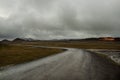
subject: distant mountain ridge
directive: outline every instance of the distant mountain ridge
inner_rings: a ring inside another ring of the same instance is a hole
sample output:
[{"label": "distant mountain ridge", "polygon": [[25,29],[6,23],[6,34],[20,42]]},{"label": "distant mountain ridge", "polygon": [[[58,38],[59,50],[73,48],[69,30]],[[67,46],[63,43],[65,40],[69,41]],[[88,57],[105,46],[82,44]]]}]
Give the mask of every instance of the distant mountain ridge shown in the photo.
[{"label": "distant mountain ridge", "polygon": [[34,39],[30,38],[17,38],[12,41],[14,42],[25,41],[34,41]]},{"label": "distant mountain ridge", "polygon": [[78,39],[60,39],[46,40],[37,40],[30,38],[15,38],[14,40],[10,41],[6,39],[5,39],[0,42],[4,43],[15,42],[30,42],[35,41],[33,42],[38,41],[120,41],[120,37],[100,37],[98,38],[92,38]]}]

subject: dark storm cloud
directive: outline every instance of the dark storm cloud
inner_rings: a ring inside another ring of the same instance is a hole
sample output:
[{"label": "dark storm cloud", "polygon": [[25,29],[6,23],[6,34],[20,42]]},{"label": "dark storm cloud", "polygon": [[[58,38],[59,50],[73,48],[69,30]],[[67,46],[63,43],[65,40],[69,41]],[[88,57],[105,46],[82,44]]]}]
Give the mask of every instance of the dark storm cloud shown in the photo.
[{"label": "dark storm cloud", "polygon": [[39,39],[44,39],[63,38],[83,38],[87,37],[106,36],[119,36],[120,24],[120,11],[119,7],[120,1],[118,0],[71,0],[0,0],[0,38],[2,39],[7,38],[12,39],[10,38],[21,37],[29,37]]}]

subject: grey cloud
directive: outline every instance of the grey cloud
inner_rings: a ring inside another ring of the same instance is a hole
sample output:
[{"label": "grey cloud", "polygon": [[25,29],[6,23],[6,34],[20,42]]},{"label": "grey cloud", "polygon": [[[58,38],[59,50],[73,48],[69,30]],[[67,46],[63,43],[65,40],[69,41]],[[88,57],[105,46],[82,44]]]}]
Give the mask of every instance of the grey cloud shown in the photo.
[{"label": "grey cloud", "polygon": [[25,37],[25,38],[28,37],[39,39],[44,39],[63,38],[83,38],[87,37],[106,36],[119,36],[120,34],[119,32],[120,28],[120,17],[119,0],[72,0],[4,0],[0,0],[0,38],[6,38]]}]

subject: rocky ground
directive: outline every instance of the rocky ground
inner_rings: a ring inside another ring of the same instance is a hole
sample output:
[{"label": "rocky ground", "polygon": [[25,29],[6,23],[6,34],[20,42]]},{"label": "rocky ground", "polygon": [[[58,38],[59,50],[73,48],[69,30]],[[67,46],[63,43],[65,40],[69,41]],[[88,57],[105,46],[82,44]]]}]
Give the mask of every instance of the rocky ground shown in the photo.
[{"label": "rocky ground", "polygon": [[120,65],[120,50],[111,49],[113,50],[109,49],[111,50],[107,49],[89,49],[90,51],[95,52],[99,54],[105,55],[106,56],[110,59],[114,61],[116,63]]}]

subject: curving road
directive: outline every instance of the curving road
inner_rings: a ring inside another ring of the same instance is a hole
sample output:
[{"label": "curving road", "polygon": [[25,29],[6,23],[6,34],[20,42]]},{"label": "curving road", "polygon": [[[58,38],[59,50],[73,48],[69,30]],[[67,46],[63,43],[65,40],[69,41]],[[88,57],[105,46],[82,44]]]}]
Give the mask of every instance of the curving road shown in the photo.
[{"label": "curving road", "polygon": [[12,67],[0,72],[0,80],[120,80],[120,67],[116,65],[113,64],[106,59],[98,56],[93,53],[90,53],[84,50],[76,49],[68,49],[68,51],[64,52],[63,53],[51,56],[35,61],[28,63],[15,66]]}]

